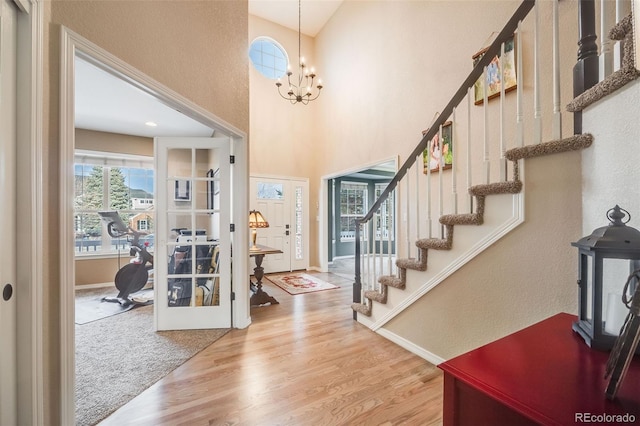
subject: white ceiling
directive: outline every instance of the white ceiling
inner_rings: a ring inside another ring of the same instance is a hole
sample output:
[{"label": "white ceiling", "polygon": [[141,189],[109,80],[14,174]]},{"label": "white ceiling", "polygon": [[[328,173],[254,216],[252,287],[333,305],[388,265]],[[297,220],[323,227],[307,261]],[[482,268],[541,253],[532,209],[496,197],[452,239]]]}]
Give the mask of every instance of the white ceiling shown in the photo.
[{"label": "white ceiling", "polygon": [[[213,131],[209,128],[171,108],[166,106],[150,95],[107,72],[77,57],[75,63],[75,124],[76,128],[147,137],[162,136],[212,136]],[[155,122],[158,126],[153,128],[144,124],[149,121]]]},{"label": "white ceiling", "polygon": [[[146,137],[163,136],[212,136],[212,130],[196,121],[189,118],[161,103],[155,98],[107,72],[81,59],[76,57],[75,108],[75,124],[77,128]],[[298,0],[249,0],[249,13],[298,31]],[[341,0],[302,0],[302,32],[311,36],[315,36],[343,1]],[[158,127],[149,127],[144,124],[149,121],[157,123]]]},{"label": "white ceiling", "polygon": [[[281,25],[296,31],[298,30],[298,13],[299,9],[297,0],[249,0],[249,14],[254,15]],[[341,4],[344,0],[301,0],[300,28],[302,33],[314,37],[317,35]]]}]

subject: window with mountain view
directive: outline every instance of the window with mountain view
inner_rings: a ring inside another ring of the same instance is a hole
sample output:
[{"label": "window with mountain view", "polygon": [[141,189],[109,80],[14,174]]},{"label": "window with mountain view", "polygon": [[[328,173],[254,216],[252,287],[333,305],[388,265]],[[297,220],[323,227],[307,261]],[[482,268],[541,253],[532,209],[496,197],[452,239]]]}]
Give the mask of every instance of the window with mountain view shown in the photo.
[{"label": "window with mountain view", "polygon": [[103,155],[76,156],[75,173],[74,222],[76,254],[106,254],[129,248],[126,236],[116,239],[109,236],[98,214],[99,211],[112,210],[117,211],[125,224],[131,228],[146,234],[141,240],[153,246],[154,218],[154,202],[153,195],[154,173],[151,161],[130,161],[107,157]]}]

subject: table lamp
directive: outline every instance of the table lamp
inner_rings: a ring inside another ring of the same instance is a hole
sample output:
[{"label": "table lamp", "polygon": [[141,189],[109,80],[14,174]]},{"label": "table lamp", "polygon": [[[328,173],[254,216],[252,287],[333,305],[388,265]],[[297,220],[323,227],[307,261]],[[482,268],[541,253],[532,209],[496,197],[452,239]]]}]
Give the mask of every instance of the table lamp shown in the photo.
[{"label": "table lamp", "polygon": [[249,216],[249,226],[252,230],[252,245],[251,249],[257,249],[256,241],[257,235],[257,228],[265,228],[269,227],[269,224],[258,210],[251,210]]}]

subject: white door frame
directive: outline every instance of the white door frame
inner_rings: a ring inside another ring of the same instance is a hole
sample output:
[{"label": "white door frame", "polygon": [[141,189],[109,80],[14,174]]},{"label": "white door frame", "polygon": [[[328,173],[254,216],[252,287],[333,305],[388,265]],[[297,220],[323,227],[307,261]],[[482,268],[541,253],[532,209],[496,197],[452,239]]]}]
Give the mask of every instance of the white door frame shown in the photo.
[{"label": "white door frame", "polygon": [[[74,194],[73,179],[69,178],[73,169],[75,140],[74,135],[74,113],[75,81],[74,62],[76,55],[136,87],[187,116],[215,130],[217,135],[230,137],[231,153],[236,159],[232,175],[234,188],[240,188],[234,199],[232,220],[244,222],[248,213],[248,150],[246,134],[238,129],[177,93],[159,83],[133,67],[69,29],[63,26],[61,32],[60,109],[60,215],[60,262],[61,304],[60,335],[61,357],[60,365],[61,377],[61,424],[75,424],[74,285],[75,280],[73,218],[72,201]],[[233,315],[232,326],[236,328],[246,328],[251,322],[249,307],[249,288],[247,284],[249,272],[248,233],[248,226],[236,226],[232,241],[235,253],[232,280],[236,296],[232,306]]]},{"label": "white door frame", "polygon": [[327,203],[328,191],[328,180],[355,173],[375,166],[384,163],[393,161],[397,170],[400,159],[396,156],[388,158],[370,162],[356,167],[322,176],[320,185],[319,206],[320,217],[319,226],[319,253],[320,267],[322,272],[328,272],[328,242],[329,230],[327,225],[329,216]]},{"label": "white door frame", "polygon": [[17,209],[20,213],[17,218],[17,226],[21,234],[16,245],[17,259],[30,259],[17,269],[16,284],[17,310],[18,400],[18,424],[44,425],[44,404],[43,307],[42,287],[44,266],[42,240],[44,225],[42,212],[45,204],[42,179],[43,161],[42,137],[43,131],[43,78],[44,2],[40,0],[14,0],[20,10],[18,17],[18,82],[17,161]]}]

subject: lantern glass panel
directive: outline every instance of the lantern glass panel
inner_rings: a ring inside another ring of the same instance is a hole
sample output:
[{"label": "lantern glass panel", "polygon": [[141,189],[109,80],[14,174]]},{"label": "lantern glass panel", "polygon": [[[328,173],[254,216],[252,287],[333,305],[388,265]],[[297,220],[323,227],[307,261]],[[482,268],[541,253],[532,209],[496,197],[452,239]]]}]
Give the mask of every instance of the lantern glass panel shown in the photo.
[{"label": "lantern glass panel", "polygon": [[582,278],[586,284],[585,288],[586,294],[586,304],[585,308],[583,312],[583,320],[587,321],[589,324],[593,324],[593,293],[594,295],[593,286],[593,258],[590,256],[583,255],[587,262],[586,269],[582,271],[588,276]]},{"label": "lantern glass panel", "polygon": [[601,310],[602,314],[603,334],[618,336],[622,325],[629,309],[622,303],[622,295],[623,289],[630,272],[631,265],[629,259],[621,259],[603,258],[602,283],[602,302]]}]

